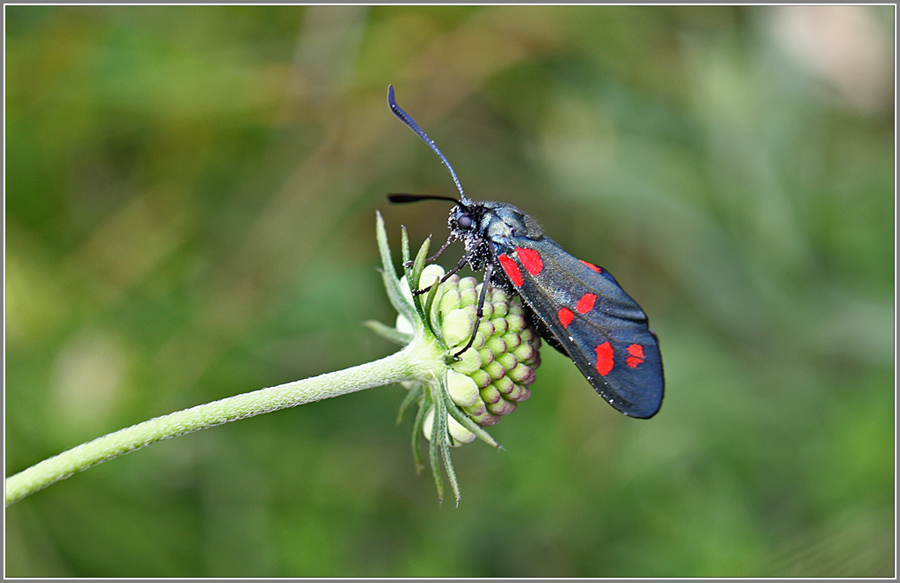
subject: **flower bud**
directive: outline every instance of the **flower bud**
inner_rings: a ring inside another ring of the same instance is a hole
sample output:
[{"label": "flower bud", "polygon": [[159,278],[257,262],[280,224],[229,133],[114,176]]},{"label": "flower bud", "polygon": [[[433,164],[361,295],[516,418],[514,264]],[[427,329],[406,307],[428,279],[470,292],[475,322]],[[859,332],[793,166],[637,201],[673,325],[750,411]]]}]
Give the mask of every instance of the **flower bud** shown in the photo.
[{"label": "flower bud", "polygon": [[[454,447],[458,447],[466,443],[469,443],[475,439],[476,435],[464,427],[451,416],[448,416],[448,432],[451,438],[450,445]],[[435,412],[433,406],[426,415],[423,425],[423,432],[426,438],[431,440],[433,429]]]},{"label": "flower bud", "polygon": [[460,345],[468,341],[474,330],[474,317],[467,311],[463,309],[455,309],[446,314],[443,320],[443,324],[442,328],[444,341],[448,346],[453,347]]},{"label": "flower bud", "polygon": [[479,388],[474,380],[469,376],[457,372],[451,369],[447,371],[447,387],[451,398],[459,407],[469,407],[475,404],[479,397]]},{"label": "flower bud", "polygon": [[441,266],[435,264],[429,264],[423,268],[419,280],[419,289],[426,289],[439,282],[440,278],[444,277],[445,271]]}]

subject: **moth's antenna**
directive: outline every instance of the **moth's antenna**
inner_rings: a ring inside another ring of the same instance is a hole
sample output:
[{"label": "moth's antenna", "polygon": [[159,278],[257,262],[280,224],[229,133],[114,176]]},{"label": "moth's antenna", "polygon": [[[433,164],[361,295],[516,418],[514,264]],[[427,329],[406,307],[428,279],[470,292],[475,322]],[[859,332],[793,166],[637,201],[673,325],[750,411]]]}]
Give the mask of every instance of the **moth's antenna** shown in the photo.
[{"label": "moth's antenna", "polygon": [[458,205],[462,202],[450,196],[437,195],[396,193],[394,194],[389,194],[387,197],[388,202],[393,203],[409,203],[424,200],[450,200]]},{"label": "moth's antenna", "polygon": [[419,136],[438,156],[442,162],[448,169],[452,177],[461,196],[461,202],[464,206],[472,202],[465,194],[458,178],[454,170],[446,158],[435,144],[406,112],[398,106],[394,98],[394,90],[392,85],[389,85],[388,94],[388,103],[393,113]]}]

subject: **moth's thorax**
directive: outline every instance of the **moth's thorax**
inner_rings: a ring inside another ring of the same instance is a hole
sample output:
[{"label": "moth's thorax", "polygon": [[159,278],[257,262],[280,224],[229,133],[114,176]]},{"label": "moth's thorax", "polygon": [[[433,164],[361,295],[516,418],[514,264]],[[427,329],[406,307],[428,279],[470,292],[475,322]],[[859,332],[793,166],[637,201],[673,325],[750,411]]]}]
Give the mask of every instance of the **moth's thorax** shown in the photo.
[{"label": "moth's thorax", "polygon": [[511,204],[496,202],[479,202],[455,206],[450,213],[449,226],[454,236],[465,243],[467,251],[487,251],[488,242],[501,246],[510,244],[514,238],[526,237],[534,241],[543,239],[544,235],[539,225],[530,217]]}]

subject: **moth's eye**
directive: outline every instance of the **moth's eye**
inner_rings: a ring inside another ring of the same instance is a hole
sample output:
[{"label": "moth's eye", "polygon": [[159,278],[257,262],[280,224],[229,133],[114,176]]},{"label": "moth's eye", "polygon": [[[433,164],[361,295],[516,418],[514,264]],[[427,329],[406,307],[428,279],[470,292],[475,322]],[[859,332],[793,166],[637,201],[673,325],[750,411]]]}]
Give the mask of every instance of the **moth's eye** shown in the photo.
[{"label": "moth's eye", "polygon": [[457,221],[457,226],[461,229],[468,230],[472,228],[473,222],[472,218],[466,215],[464,215],[459,217]]}]

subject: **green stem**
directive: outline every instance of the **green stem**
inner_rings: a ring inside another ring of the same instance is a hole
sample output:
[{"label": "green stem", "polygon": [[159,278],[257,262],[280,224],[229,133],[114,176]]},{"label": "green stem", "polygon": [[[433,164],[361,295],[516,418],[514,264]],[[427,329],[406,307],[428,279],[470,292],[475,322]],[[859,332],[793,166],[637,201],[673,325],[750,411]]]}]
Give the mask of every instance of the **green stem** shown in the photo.
[{"label": "green stem", "polygon": [[149,420],[82,444],[37,464],[6,479],[6,507],[54,483],[100,463],[163,440],[253,416],[404,380],[431,378],[443,365],[439,356],[424,343],[414,342],[398,352],[379,360],[342,370],[226,398]]}]

